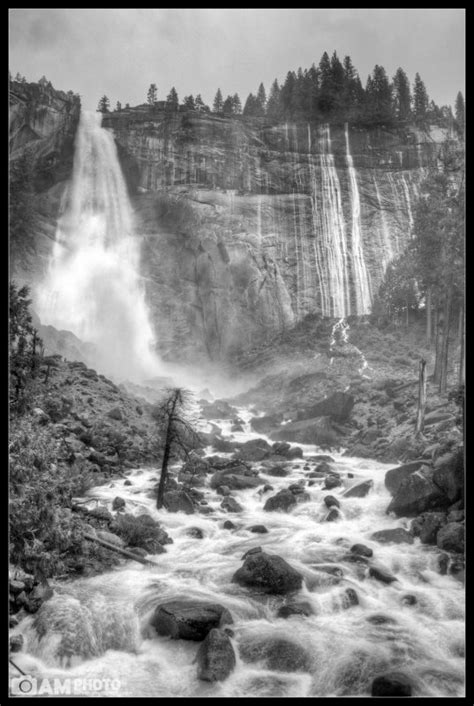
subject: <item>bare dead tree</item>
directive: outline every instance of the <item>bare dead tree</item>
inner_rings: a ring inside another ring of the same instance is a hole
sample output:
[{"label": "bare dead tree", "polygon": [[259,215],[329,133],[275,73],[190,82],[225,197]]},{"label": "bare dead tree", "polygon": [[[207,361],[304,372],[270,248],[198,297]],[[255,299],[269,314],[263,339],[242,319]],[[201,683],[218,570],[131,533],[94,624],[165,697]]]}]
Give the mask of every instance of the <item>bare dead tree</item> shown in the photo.
[{"label": "bare dead tree", "polygon": [[419,379],[418,402],[417,410],[416,431],[416,435],[419,436],[423,433],[426,404],[426,361],[422,358],[420,358],[419,365]]},{"label": "bare dead tree", "polygon": [[168,476],[168,466],[172,451],[180,449],[187,458],[190,451],[198,445],[199,437],[194,427],[190,414],[191,392],[181,388],[167,389],[165,400],[155,408],[153,415],[157,422],[164,439],[163,455],[157,499],[157,508],[160,509],[163,505],[163,498]]}]

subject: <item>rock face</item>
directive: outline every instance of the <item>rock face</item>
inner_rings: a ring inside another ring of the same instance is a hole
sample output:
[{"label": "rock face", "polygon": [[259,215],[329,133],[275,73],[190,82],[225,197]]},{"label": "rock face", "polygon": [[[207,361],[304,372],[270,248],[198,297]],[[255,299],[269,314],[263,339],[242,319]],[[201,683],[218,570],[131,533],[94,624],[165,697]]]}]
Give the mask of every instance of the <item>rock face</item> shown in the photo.
[{"label": "rock face", "polygon": [[157,607],[151,621],[159,635],[168,635],[173,639],[183,639],[197,641],[203,640],[211,630],[233,622],[232,618],[228,610],[218,604],[194,601],[171,601]]},{"label": "rock face", "polygon": [[415,471],[402,481],[397,491],[387,509],[387,513],[394,512],[397,517],[403,516],[412,517],[429,510],[436,509],[449,506],[450,502],[448,496],[443,493],[428,474],[423,474],[419,471]]},{"label": "rock face", "polygon": [[[379,285],[387,261],[401,250],[408,239],[414,196],[423,168],[434,163],[443,135],[440,130],[425,134],[410,127],[396,133],[380,128],[369,130],[312,124],[269,125],[265,119],[232,118],[189,111],[174,113],[138,108],[105,115],[104,125],[113,130],[129,185],[137,191],[134,202],[140,234],[147,238],[143,256],[145,276],[150,276],[148,296],[155,320],[160,323],[162,353],[189,356],[188,341],[198,342],[201,355],[219,358],[246,347],[247,342],[289,327],[312,312],[334,315],[362,313]],[[335,258],[337,273],[330,271],[329,262]],[[350,304],[343,305],[342,290],[346,291]],[[347,257],[336,245],[345,242]]]},{"label": "rock face", "polygon": [[196,657],[198,665],[198,679],[206,681],[221,681],[227,678],[234,668],[236,663],[236,658],[232,644],[227,634],[221,630],[213,628],[208,634],[203,642],[200,646]]},{"label": "rock face", "polygon": [[258,588],[269,594],[283,594],[297,590],[302,587],[302,575],[291,566],[282,558],[276,555],[269,555],[263,552],[259,552],[246,557],[244,564],[233,576],[232,581],[245,586]]}]

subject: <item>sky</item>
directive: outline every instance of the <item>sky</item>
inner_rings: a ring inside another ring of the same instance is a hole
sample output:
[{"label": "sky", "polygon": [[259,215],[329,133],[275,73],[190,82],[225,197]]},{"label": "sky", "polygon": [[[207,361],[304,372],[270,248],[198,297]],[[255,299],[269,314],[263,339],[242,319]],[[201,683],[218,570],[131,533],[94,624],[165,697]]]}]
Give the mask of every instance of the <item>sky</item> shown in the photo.
[{"label": "sky", "polygon": [[29,81],[38,81],[44,74],[57,89],[80,93],[84,109],[95,110],[101,95],[108,95],[112,108],[119,101],[133,106],[144,102],[151,82],[158,86],[158,100],[164,100],[173,85],[181,101],[185,95],[200,93],[210,107],[218,87],[225,96],[238,92],[243,104],[250,92],[256,93],[261,81],[268,92],[275,77],[282,83],[288,71],[317,65],[324,51],[331,55],[335,50],[341,60],[349,54],[364,86],[376,63],[382,65],[390,78],[401,65],[412,84],[417,71],[425,83],[430,98],[440,105],[453,105],[458,91],[465,93],[465,9],[116,9],[9,9],[10,71],[14,77],[18,71]]}]

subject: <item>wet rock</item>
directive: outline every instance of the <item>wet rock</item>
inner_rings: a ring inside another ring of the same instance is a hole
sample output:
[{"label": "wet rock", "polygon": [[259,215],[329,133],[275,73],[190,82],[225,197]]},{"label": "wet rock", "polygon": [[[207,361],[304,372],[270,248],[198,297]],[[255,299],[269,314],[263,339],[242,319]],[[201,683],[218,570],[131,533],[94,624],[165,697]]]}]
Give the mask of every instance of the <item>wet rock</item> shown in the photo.
[{"label": "wet rock", "polygon": [[214,510],[210,507],[202,506],[198,508],[198,512],[203,515],[207,515],[215,513],[214,512]]},{"label": "wet rock", "polygon": [[411,474],[420,469],[425,462],[424,460],[420,459],[397,467],[389,470],[385,475],[385,486],[393,496],[397,493],[403,481],[407,479]]},{"label": "wet rock", "polygon": [[302,615],[307,617],[314,614],[314,611],[312,607],[309,602],[303,601],[293,601],[295,602],[290,602],[280,607],[277,613],[277,617],[286,619],[292,615]]},{"label": "wet rock", "polygon": [[200,458],[194,451],[188,459],[184,465],[180,468],[180,474],[193,476],[196,475],[205,475],[211,471],[211,466],[208,460]]},{"label": "wet rock", "polygon": [[200,646],[197,653],[197,673],[198,679],[205,681],[224,681],[231,673],[235,669],[236,659],[233,647],[229,636],[222,630],[214,628],[209,632]]},{"label": "wet rock", "polygon": [[448,523],[440,529],[437,535],[437,546],[444,551],[464,554],[464,543],[465,529],[462,524],[454,522]]},{"label": "wet rock", "polygon": [[194,514],[194,506],[191,498],[185,491],[169,491],[164,493],[163,500],[163,506],[170,512],[183,512],[186,514]]},{"label": "wet rock", "polygon": [[423,513],[412,521],[410,530],[413,535],[420,538],[421,542],[427,544],[436,544],[436,538],[439,530],[446,522],[446,513],[428,512],[427,513]]},{"label": "wet rock", "polygon": [[303,458],[303,451],[300,447],[296,446],[292,447],[284,454],[288,460],[298,458]]},{"label": "wet rock", "polygon": [[317,455],[309,456],[308,460],[316,462],[320,462],[335,463],[335,459],[329,455],[325,454],[315,454]]},{"label": "wet rock", "polygon": [[351,547],[350,551],[355,554],[365,557],[369,558],[373,556],[373,550],[366,546],[362,544],[356,544]]},{"label": "wet rock", "polygon": [[236,528],[236,526],[232,521],[228,520],[226,520],[223,524],[223,529],[231,530]]},{"label": "wet rock", "polygon": [[270,670],[285,672],[310,671],[312,664],[311,657],[298,643],[282,638],[271,637],[254,641],[242,642],[239,646],[239,652],[243,661],[254,663],[259,662],[264,662],[266,668]]},{"label": "wet rock", "polygon": [[221,627],[226,624],[230,624],[234,622],[229,611],[221,605],[199,601],[192,601],[179,600],[163,603],[156,608],[150,622],[159,635],[169,636],[173,639],[183,639],[197,641],[203,640],[212,629]]},{"label": "wet rock", "polygon": [[132,482],[128,479],[124,481],[124,486],[132,486]]},{"label": "wet rock", "polygon": [[324,447],[332,447],[337,446],[338,440],[337,434],[334,430],[329,417],[319,417],[317,418],[307,419],[286,424],[277,431],[270,434],[271,438],[276,441],[296,442],[305,444],[313,444]]},{"label": "wet rock", "polygon": [[337,476],[333,475],[330,475],[325,478],[324,482],[323,487],[328,490],[339,486],[343,484],[342,483],[341,479]]},{"label": "wet rock", "polygon": [[454,454],[447,454],[436,461],[433,477],[433,481],[438,488],[448,497],[451,503],[464,499],[464,453],[462,449],[458,449]]},{"label": "wet rock", "polygon": [[19,619],[14,615],[10,615],[9,618],[9,628],[12,629],[18,625],[19,623]]},{"label": "wet rock", "polygon": [[333,522],[339,520],[341,516],[340,513],[339,509],[335,507],[331,507],[325,518],[326,523],[327,522]]},{"label": "wet rock", "polygon": [[11,594],[16,595],[20,594],[21,592],[25,590],[26,586],[24,582],[19,580],[11,579],[9,582],[9,590]]},{"label": "wet rock", "polygon": [[412,696],[412,684],[405,674],[398,672],[392,672],[376,677],[372,683],[371,691],[371,695],[380,697],[389,696]]},{"label": "wet rock", "polygon": [[326,495],[323,500],[327,508],[335,507],[337,508],[341,507],[338,499],[331,495]]},{"label": "wet rock", "polygon": [[342,392],[336,392],[325,399],[318,403],[298,412],[297,416],[298,420],[303,419],[322,417],[329,417],[338,422],[342,422],[348,419],[352,411],[355,401],[352,395]]},{"label": "wet rock", "polygon": [[241,458],[247,461],[257,462],[262,460],[267,456],[272,453],[272,448],[268,442],[264,439],[259,438],[251,440],[239,445],[236,452],[239,458]]},{"label": "wet rock", "polygon": [[126,503],[124,499],[118,496],[114,498],[112,505],[112,509],[115,511],[125,508]]},{"label": "wet rock", "polygon": [[88,515],[94,518],[105,522],[109,522],[113,520],[113,516],[112,515],[107,508],[99,506],[88,511]]},{"label": "wet rock", "polygon": [[418,515],[429,510],[439,510],[446,507],[450,504],[449,498],[436,486],[431,478],[427,475],[423,474],[419,471],[415,471],[404,480],[401,483],[386,511],[388,513],[392,512],[398,517],[402,516],[411,517]]},{"label": "wet rock", "polygon": [[276,454],[284,456],[290,451],[291,447],[289,443],[285,442],[276,442],[272,444],[272,448]]},{"label": "wet rock", "polygon": [[222,501],[220,506],[228,512],[242,512],[243,508],[233,497],[229,496]]},{"label": "wet rock", "polygon": [[233,490],[237,490],[257,487],[265,482],[260,477],[248,475],[239,474],[232,472],[218,471],[211,477],[210,484],[211,488],[215,489],[220,486],[224,485]]},{"label": "wet rock", "polygon": [[262,552],[262,550],[261,546],[257,546],[250,549],[241,557],[242,561],[243,561],[248,557],[255,554]]},{"label": "wet rock", "polygon": [[372,614],[366,618],[366,621],[374,625],[394,624],[397,622],[392,618],[383,614]]},{"label": "wet rock", "polygon": [[384,544],[391,543],[400,544],[404,543],[409,544],[413,544],[414,540],[411,534],[402,528],[395,528],[391,529],[387,529],[378,531],[369,536],[371,540]]},{"label": "wet rock", "polygon": [[412,594],[406,594],[401,598],[401,602],[403,605],[412,606],[417,604],[417,597]]},{"label": "wet rock", "polygon": [[18,634],[10,637],[9,642],[9,646],[10,652],[14,653],[19,652],[22,650],[24,643],[24,638],[22,634]]},{"label": "wet rock", "polygon": [[288,512],[291,508],[297,504],[296,499],[294,495],[290,490],[285,489],[280,491],[274,496],[270,497],[266,502],[263,509],[266,511],[271,511]]},{"label": "wet rock", "polygon": [[324,478],[325,474],[321,472],[317,471],[311,471],[311,472],[307,474],[307,477],[312,479],[317,478]]},{"label": "wet rock", "polygon": [[274,489],[274,487],[268,484],[265,484],[263,488],[258,492],[262,494],[266,492],[273,491]]},{"label": "wet rock", "polygon": [[223,486],[219,486],[216,490],[216,493],[223,496],[229,496],[231,493],[231,491],[229,487],[224,485]]},{"label": "wet rock", "polygon": [[279,477],[285,477],[289,475],[289,470],[286,468],[282,466],[273,466],[272,468],[266,469],[265,468],[265,473],[272,476]]},{"label": "wet rock", "polygon": [[263,552],[247,557],[243,565],[233,576],[232,581],[248,587],[255,587],[261,589],[267,593],[274,594],[282,594],[299,589],[302,585],[302,575],[278,555],[269,555]]},{"label": "wet rock", "polygon": [[343,497],[355,497],[359,498],[364,497],[370,492],[374,484],[372,479],[358,483],[347,490],[343,493]]},{"label": "wet rock", "polygon": [[268,529],[263,525],[254,525],[247,528],[250,532],[264,534],[264,533],[268,533]]},{"label": "wet rock", "polygon": [[108,417],[114,420],[121,421],[124,419],[122,411],[119,407],[114,407],[114,408],[110,410],[107,414]]},{"label": "wet rock", "polygon": [[[315,468],[314,471],[318,473],[327,474],[333,474],[333,470],[331,466],[327,462],[323,461],[324,462],[320,462]],[[335,472],[334,475],[336,475]]]},{"label": "wet rock", "polygon": [[438,570],[441,575],[446,575],[448,570],[448,566],[450,561],[450,558],[448,554],[444,553],[440,553],[437,557],[437,560]]},{"label": "wet rock", "polygon": [[197,527],[191,527],[186,530],[186,535],[197,539],[201,539],[204,538],[204,533],[202,529]]},{"label": "wet rock", "polygon": [[243,432],[244,430],[243,426],[240,424],[233,424],[231,427],[231,432]]},{"label": "wet rock", "polygon": [[38,611],[41,606],[53,596],[54,592],[52,588],[49,585],[47,581],[43,581],[41,584],[37,584],[30,593],[24,605],[25,610],[29,613],[34,613]]},{"label": "wet rock", "polygon": [[344,590],[342,597],[342,605],[343,609],[347,609],[354,606],[359,604],[359,599],[357,593],[353,588],[349,587]]},{"label": "wet rock", "polygon": [[465,517],[465,513],[463,509],[459,510],[453,510],[448,513],[447,518],[446,518],[448,522],[460,522],[464,521]]},{"label": "wet rock", "polygon": [[390,573],[388,569],[377,564],[373,564],[369,566],[369,576],[370,576],[384,583],[390,584],[398,579]]}]

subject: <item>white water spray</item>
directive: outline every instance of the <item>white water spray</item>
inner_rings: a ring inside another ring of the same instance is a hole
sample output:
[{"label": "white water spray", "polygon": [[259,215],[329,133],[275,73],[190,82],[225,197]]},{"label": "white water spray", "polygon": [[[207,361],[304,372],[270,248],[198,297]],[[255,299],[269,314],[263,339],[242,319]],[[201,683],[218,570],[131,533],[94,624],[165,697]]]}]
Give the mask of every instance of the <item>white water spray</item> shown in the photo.
[{"label": "white water spray", "polygon": [[133,215],[112,134],[101,127],[102,114],[98,113],[82,112],[76,140],[72,182],[69,188],[65,210],[59,221],[53,250],[46,279],[37,289],[36,304],[42,323],[71,331],[84,341],[93,343],[97,351],[96,367],[104,372],[115,376],[133,379],[156,375],[160,372],[160,362],[153,350],[154,338],[139,272],[139,244],[133,230]]}]

